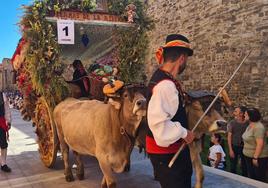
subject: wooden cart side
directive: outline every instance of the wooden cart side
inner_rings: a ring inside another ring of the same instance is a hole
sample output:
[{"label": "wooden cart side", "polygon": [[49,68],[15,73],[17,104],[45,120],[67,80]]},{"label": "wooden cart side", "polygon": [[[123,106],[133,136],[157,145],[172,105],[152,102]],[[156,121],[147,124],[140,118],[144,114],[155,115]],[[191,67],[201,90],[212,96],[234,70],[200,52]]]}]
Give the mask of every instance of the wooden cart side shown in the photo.
[{"label": "wooden cart side", "polygon": [[59,143],[57,135],[57,133],[54,121],[53,122],[52,110],[49,106],[45,98],[44,97],[40,97],[37,102],[36,104],[35,115],[35,119],[34,119],[36,127],[36,133],[38,138],[37,141],[39,148],[40,157],[42,161],[46,167],[51,168],[54,166],[59,148]]}]

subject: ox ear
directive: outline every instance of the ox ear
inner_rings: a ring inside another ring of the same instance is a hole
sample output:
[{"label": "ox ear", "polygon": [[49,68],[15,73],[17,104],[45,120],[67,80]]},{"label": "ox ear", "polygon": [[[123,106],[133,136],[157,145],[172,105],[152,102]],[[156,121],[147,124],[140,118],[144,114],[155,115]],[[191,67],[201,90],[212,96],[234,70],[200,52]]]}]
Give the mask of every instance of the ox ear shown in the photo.
[{"label": "ox ear", "polygon": [[121,103],[112,99],[113,98],[109,98],[108,103],[109,103],[113,106],[114,106],[115,109],[119,110],[121,107]]}]

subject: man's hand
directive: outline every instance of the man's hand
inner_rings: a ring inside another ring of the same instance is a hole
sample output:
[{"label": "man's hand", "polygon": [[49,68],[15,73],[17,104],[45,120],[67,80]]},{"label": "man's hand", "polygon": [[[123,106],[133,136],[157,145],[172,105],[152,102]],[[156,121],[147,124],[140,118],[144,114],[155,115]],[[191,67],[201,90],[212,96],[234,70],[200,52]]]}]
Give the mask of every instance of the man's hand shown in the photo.
[{"label": "man's hand", "polygon": [[184,141],[188,144],[189,144],[194,140],[195,136],[193,132],[188,130],[187,131],[187,135],[184,139]]},{"label": "man's hand", "polygon": [[229,154],[230,158],[234,158],[235,156],[235,155],[233,150],[229,150]]},{"label": "man's hand", "polygon": [[8,127],[8,131],[11,127],[11,123],[9,121],[7,124]]},{"label": "man's hand", "polygon": [[[224,102],[228,107],[232,106],[232,102],[229,97],[226,90],[224,89],[223,89],[220,94],[220,97],[222,97]],[[219,89],[219,92],[222,88],[221,86]]]},{"label": "man's hand", "polygon": [[258,161],[258,159],[254,159],[253,157],[252,161],[253,165],[257,167],[259,166]]},{"label": "man's hand", "polygon": [[6,132],[6,139],[8,143],[9,141],[9,132]]}]

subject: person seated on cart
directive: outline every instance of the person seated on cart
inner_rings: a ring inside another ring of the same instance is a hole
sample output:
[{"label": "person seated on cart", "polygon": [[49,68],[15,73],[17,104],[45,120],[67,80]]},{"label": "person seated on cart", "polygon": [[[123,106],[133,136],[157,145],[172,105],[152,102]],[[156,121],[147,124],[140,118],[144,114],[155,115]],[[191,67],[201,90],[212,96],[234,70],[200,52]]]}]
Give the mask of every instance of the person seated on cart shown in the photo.
[{"label": "person seated on cart", "polygon": [[90,82],[86,71],[81,61],[79,60],[74,60],[73,64],[72,64],[74,69],[73,78],[72,82],[77,85],[78,85],[81,91],[81,97],[89,97],[90,95]]}]

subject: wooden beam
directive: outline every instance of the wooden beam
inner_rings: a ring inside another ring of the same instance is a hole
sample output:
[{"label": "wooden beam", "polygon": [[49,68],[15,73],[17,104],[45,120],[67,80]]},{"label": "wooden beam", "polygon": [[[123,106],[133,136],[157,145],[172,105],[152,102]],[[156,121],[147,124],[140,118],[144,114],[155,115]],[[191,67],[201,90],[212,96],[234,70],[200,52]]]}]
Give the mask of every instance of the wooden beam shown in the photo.
[{"label": "wooden beam", "polygon": [[[109,21],[93,20],[74,20],[75,23],[79,23],[89,25],[107,26],[111,26],[124,27],[133,27],[136,25],[134,24],[133,24],[125,22],[113,22]],[[46,17],[47,21],[52,22],[57,22],[58,18],[54,17]]]}]

